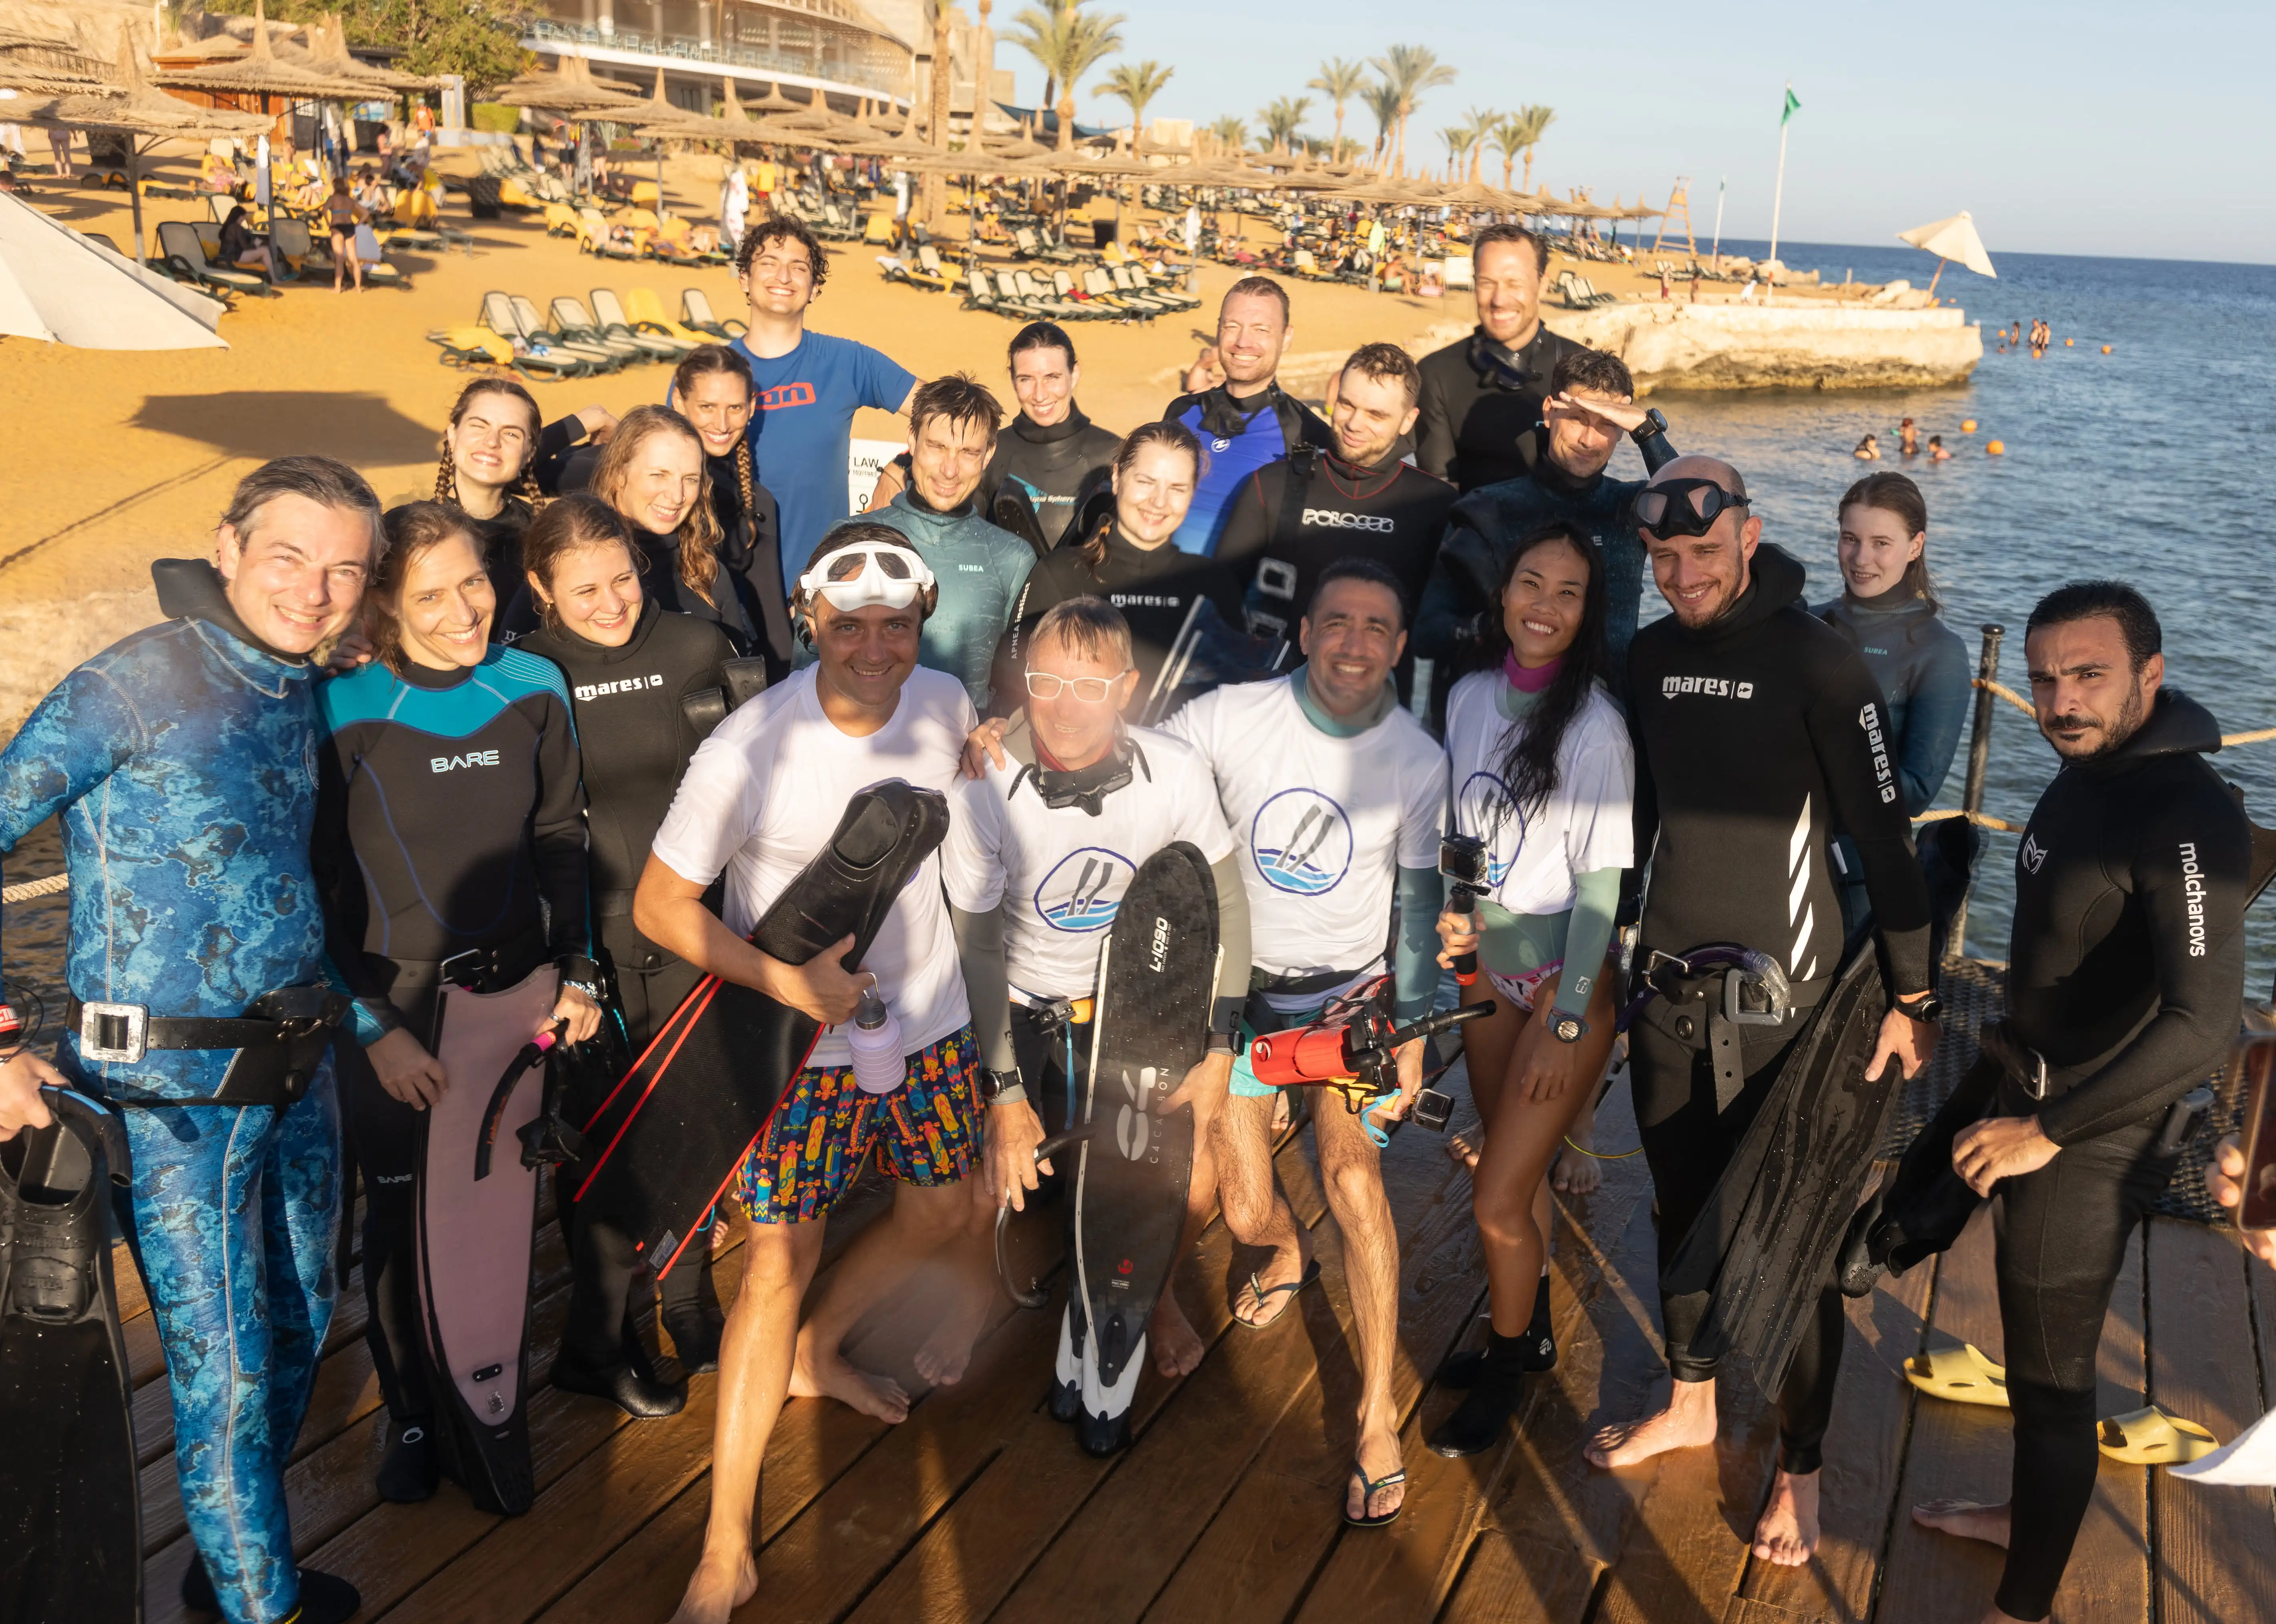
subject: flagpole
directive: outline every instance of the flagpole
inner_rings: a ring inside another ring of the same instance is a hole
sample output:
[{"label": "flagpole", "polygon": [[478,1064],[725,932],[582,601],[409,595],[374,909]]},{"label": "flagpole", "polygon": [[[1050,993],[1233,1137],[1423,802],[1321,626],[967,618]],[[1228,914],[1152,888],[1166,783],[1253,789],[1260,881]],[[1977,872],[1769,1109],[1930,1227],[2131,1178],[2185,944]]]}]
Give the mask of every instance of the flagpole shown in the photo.
[{"label": "flagpole", "polygon": [[[1788,128],[1791,109],[1782,111],[1779,162],[1774,194],[1773,220],[1768,259],[1771,263],[1765,267],[1764,304],[1769,304],[1774,295],[1775,284],[1774,280],[1782,203],[1783,178],[1787,157]],[[1791,82],[1787,81],[1786,89],[1788,101],[1792,99]]]},{"label": "flagpole", "polygon": [[1719,254],[1719,239],[1727,183],[1727,177],[1718,178],[1718,206],[1714,231],[1714,240],[1711,254],[1711,268],[1718,276],[1720,272]]}]

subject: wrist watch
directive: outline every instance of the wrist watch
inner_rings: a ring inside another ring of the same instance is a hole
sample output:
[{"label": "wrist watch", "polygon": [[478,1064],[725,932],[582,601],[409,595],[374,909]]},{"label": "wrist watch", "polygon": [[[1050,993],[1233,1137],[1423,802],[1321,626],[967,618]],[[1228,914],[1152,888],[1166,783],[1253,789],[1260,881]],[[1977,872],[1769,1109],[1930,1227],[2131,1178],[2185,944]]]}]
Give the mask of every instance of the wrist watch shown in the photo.
[{"label": "wrist watch", "polygon": [[1549,1033],[1559,1041],[1567,1044],[1576,1043],[1590,1031],[1590,1026],[1582,1017],[1567,1012],[1551,1009],[1549,1019]]},{"label": "wrist watch", "polygon": [[1238,1047],[1236,1034],[1233,1032],[1212,1030],[1208,1035],[1205,1053],[1211,1055],[1222,1054],[1230,1056],[1236,1053]]},{"label": "wrist watch", "polygon": [[1908,997],[1900,997],[1894,1001],[1894,1007],[1912,1020],[1923,1022],[1935,1022],[1940,1021],[1944,1009],[1943,1000],[1931,990]]},{"label": "wrist watch", "polygon": [[1022,1103],[1026,1098],[1022,1076],[1016,1066],[1004,1071],[982,1070],[979,1075],[977,1092],[982,1105],[991,1105],[1000,1103]]},{"label": "wrist watch", "polygon": [[1630,433],[1630,437],[1639,445],[1656,436],[1665,434],[1668,427],[1667,420],[1662,413],[1656,408],[1648,408],[1645,414],[1645,421]]}]

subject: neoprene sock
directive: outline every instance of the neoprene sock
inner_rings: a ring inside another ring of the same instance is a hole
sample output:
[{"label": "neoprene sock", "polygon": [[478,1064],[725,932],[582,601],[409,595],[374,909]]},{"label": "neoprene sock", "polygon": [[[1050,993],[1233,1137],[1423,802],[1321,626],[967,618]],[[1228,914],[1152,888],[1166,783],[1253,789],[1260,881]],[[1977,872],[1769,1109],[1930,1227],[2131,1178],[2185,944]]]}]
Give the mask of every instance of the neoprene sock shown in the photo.
[{"label": "neoprene sock", "polygon": [[1483,1453],[1498,1442],[1522,1393],[1529,1354],[1536,1343],[1528,1336],[1506,1338],[1491,1332],[1473,1384],[1458,1408],[1427,1437],[1428,1446],[1443,1456],[1453,1458]]},{"label": "neoprene sock", "polygon": [[391,1421],[389,1447],[376,1475],[376,1489],[382,1499],[398,1503],[416,1503],[432,1497],[439,1481],[439,1458],[429,1418],[414,1417],[398,1423]]},{"label": "neoprene sock", "polygon": [[[1528,1347],[1526,1368],[1529,1371],[1546,1371],[1554,1369],[1559,1355],[1551,1328],[1549,1276],[1541,1275],[1531,1318],[1525,1331],[1517,1339]],[[1453,1354],[1444,1361],[1433,1378],[1438,1385],[1459,1390],[1473,1386],[1485,1358],[1485,1350],[1469,1350]]]}]

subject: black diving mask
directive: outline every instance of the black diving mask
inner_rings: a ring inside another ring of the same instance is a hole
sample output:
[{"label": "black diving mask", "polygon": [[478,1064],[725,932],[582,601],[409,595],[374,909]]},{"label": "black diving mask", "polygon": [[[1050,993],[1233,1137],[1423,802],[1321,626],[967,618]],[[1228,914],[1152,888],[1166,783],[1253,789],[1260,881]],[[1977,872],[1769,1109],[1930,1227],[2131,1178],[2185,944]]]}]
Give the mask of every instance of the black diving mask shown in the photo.
[{"label": "black diving mask", "polygon": [[1676,478],[1648,487],[1635,496],[1634,512],[1638,527],[1659,540],[1706,535],[1725,511],[1749,509],[1749,497],[1731,494],[1711,479]]},{"label": "black diving mask", "polygon": [[1078,807],[1093,817],[1101,816],[1105,798],[1128,785],[1139,772],[1144,772],[1150,783],[1150,770],[1136,744],[1126,735],[1118,737],[1114,747],[1090,766],[1073,770],[1058,770],[1034,764],[1024,766],[1011,789],[1015,793],[1020,783],[1033,779],[1036,793],[1048,808],[1058,809]]}]

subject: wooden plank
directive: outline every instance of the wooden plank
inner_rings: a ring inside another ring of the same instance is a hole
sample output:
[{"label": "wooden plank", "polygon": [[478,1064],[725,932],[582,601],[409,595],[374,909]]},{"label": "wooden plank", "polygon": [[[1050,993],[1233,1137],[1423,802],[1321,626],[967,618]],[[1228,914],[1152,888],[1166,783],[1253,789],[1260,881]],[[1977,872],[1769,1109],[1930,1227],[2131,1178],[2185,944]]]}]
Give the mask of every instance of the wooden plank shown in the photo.
[{"label": "wooden plank", "polygon": [[[2151,1616],[2149,1474],[2144,1468],[2099,1460],[2096,1487],[2058,1595],[2053,1617],[2062,1624],[2107,1624],[2111,1621],[2148,1620]],[[2121,1414],[2141,1408],[2145,1401],[2144,1317],[2144,1239],[2139,1233],[2128,1248],[2127,1261],[2116,1283],[2098,1356],[2098,1415]]]},{"label": "wooden plank", "polygon": [[1741,1595],[1769,1607],[1841,1624],[1859,1624],[1870,1614],[1893,1516],[1909,1513],[1894,1503],[1917,1394],[1902,1377],[1903,1361],[1923,1347],[1933,1269],[1916,1267],[1900,1278],[1884,1277],[1870,1297],[1848,1302],[1848,1329],[1832,1414],[1825,1440],[1820,1488],[1821,1542],[1816,1561],[1801,1568],[1751,1561]]},{"label": "wooden plank", "polygon": [[[1984,1502],[2000,1502],[2007,1496],[2013,1456],[2008,1411],[2004,1408],[1923,1399],[1916,1404],[1902,1482],[1896,1500],[1882,1594],[1874,1615],[1877,1624],[1938,1624],[1982,1617],[2001,1574],[2005,1554],[1995,1546],[1922,1529],[1911,1518],[1911,1507],[1930,1499],[1954,1497]],[[1934,1343],[1973,1342],[1995,1362],[2002,1362],[2003,1341],[1996,1294],[1992,1217],[1988,1208],[1979,1211],[1954,1246],[1937,1262],[1930,1340]]]},{"label": "wooden plank", "polygon": [[1584,1616],[1603,1570],[1597,1563],[1576,1559],[1568,1545],[1543,1545],[1527,1537],[1489,1527],[1476,1537],[1469,1560],[1438,1620],[1440,1624],[1512,1624],[1513,1620],[1578,1620]]},{"label": "wooden plank", "polygon": [[[2262,1414],[2263,1400],[2251,1332],[2252,1286],[2247,1284],[2247,1261],[2228,1236],[2193,1223],[2153,1217],[2148,1236],[2150,1387],[2153,1400],[2172,1413],[2199,1422],[2225,1442]],[[2265,1616],[2276,1590],[2276,1522],[2272,1522],[2269,1490],[2206,1488],[2157,1471],[2150,1488],[2158,1539],[2156,1616],[2161,1624],[2197,1624]]]},{"label": "wooden plank", "polygon": [[[1460,1581],[1465,1557],[1497,1498],[1498,1487],[1537,1423],[1537,1415],[1576,1359],[1589,1359],[1587,1315],[1604,1286],[1607,1249],[1590,1230],[1617,1235],[1644,1199],[1650,1178],[1641,1157],[1607,1162],[1605,1182],[1594,1195],[1566,1205],[1567,1222],[1553,1254],[1552,1322],[1560,1345],[1560,1376],[1533,1379],[1503,1449],[1465,1460],[1446,1461],[1432,1453],[1422,1440],[1459,1400],[1459,1393],[1433,1391],[1410,1412],[1402,1439],[1410,1481],[1407,1514],[1387,1531],[1342,1533],[1299,1616],[1306,1620],[1402,1620],[1433,1613]],[[1626,1089],[1614,1088],[1599,1120],[1598,1140],[1613,1155],[1637,1143]],[[1460,1222],[1468,1226],[1467,1173],[1448,1192],[1459,1197]],[[1486,1328],[1481,1319],[1472,1321],[1463,1342],[1482,1343]],[[1593,1579],[1567,1575],[1566,1590],[1576,1582],[1584,1597]],[[1465,1277],[1474,1291],[1479,1271],[1474,1264]]]}]

